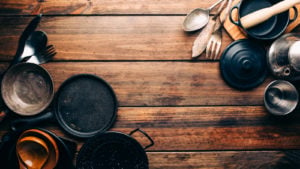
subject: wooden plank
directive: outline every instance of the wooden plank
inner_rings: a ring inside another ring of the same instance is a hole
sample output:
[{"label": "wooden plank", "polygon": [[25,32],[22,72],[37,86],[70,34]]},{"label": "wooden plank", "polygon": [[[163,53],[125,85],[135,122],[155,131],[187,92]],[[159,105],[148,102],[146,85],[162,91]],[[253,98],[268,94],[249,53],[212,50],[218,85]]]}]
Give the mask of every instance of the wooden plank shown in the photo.
[{"label": "wooden plank", "polygon": [[[182,29],[183,16],[92,16],[88,17],[84,16],[72,17],[43,17],[39,29],[45,31],[49,37],[49,43],[55,45],[58,53],[55,57],[55,60],[191,60],[191,51],[194,40],[198,34],[198,32],[186,34]],[[0,60],[10,60],[15,53],[19,37],[26,26],[33,17],[0,17],[0,22],[2,25],[0,28]],[[222,50],[232,41],[224,31]],[[197,59],[205,59],[204,55]]]},{"label": "wooden plank", "polygon": [[[193,63],[189,62],[92,62],[54,62],[42,65],[49,71],[53,78],[55,86],[55,90],[68,78],[76,74],[85,73],[95,74],[104,79],[112,86],[116,93],[121,106],[184,106],[191,105],[195,106],[204,105],[262,105],[264,89],[271,79],[267,79],[264,84],[250,91],[240,91],[227,86],[227,85],[222,79],[219,70],[219,64],[215,62],[197,62]],[[5,65],[0,66],[4,69]]]},{"label": "wooden plank", "polygon": [[208,0],[204,1],[190,0],[189,1],[183,0],[128,0],[124,1],[120,0],[103,0],[99,1],[89,0],[71,0],[73,1],[65,0],[46,0],[48,1],[42,0],[0,0],[0,14],[5,15],[29,15],[33,14],[42,13],[49,15],[64,15],[68,14],[73,15],[84,14],[86,15],[93,14],[185,14],[189,11],[193,9],[198,7],[207,8],[213,4],[216,0]]},{"label": "wooden plank", "polygon": [[297,169],[300,167],[299,158],[300,152],[297,150],[291,150],[289,151],[244,151],[238,152],[234,151],[222,152],[155,152],[147,153],[149,159],[150,169],[252,169],[256,168],[265,169]]},{"label": "wooden plank", "polygon": [[[152,151],[192,151],[225,150],[254,150],[267,149],[271,150],[284,149],[300,149],[300,121],[299,114],[295,114],[289,118],[283,119],[279,119],[269,115],[265,110],[263,106],[247,106],[243,107],[229,106],[215,106],[213,107],[120,107],[118,114],[116,123],[111,130],[125,133],[127,134],[136,128],[140,128],[149,134],[153,138],[155,145],[147,150]],[[84,142],[74,138],[70,137],[63,132],[58,126],[58,124],[48,122],[40,126],[50,130],[60,136],[68,137],[78,142],[78,151]],[[134,133],[133,137],[140,142],[141,145],[145,146],[150,143],[145,137],[138,133]],[[1,126],[1,136],[7,130],[9,125]],[[11,122],[5,121],[6,125]]]}]

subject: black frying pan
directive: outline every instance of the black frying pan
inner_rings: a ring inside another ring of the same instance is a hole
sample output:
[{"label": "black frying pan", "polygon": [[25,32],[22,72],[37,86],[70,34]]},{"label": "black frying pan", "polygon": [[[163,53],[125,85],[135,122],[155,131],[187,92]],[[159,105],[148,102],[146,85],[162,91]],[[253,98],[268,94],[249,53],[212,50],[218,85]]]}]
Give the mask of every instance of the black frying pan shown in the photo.
[{"label": "black frying pan", "polygon": [[[77,158],[76,167],[78,169],[131,169],[148,169],[148,159],[145,150],[146,149],[154,145],[153,140],[143,131],[137,128],[128,135],[122,133],[116,132],[107,132],[101,133],[91,138],[84,144],[80,150]],[[143,134],[148,138],[151,143],[147,147],[142,147],[131,135],[138,131]]]},{"label": "black frying pan", "polygon": [[116,96],[112,88],[102,79],[94,75],[86,74],[81,74],[72,77],[66,80],[59,89],[56,96],[53,106],[54,106],[52,111],[36,117],[16,120],[12,123],[12,128],[15,129],[23,127],[33,126],[43,121],[55,118],[63,129],[72,135],[83,138],[94,136],[97,133],[105,131],[111,127],[115,121],[118,105]]}]

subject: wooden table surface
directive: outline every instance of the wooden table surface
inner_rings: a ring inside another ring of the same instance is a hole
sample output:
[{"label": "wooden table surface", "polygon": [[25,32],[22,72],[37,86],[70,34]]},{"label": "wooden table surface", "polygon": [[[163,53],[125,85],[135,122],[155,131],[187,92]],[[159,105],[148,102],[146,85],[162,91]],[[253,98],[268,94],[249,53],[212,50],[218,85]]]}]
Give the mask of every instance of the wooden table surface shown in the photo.
[{"label": "wooden table surface", "polygon": [[[198,7],[206,8],[213,4],[215,0],[72,0],[0,0],[0,70],[4,71],[15,53],[19,36],[32,18],[39,13],[44,14],[38,29],[44,31],[48,34],[49,44],[54,44],[58,53],[53,61],[42,66],[49,71],[53,78],[56,92],[63,81],[73,75],[84,73],[94,74],[103,78],[113,87],[118,98],[119,106],[117,121],[111,130],[127,133],[138,127],[147,132],[155,140],[155,145],[147,150],[150,165],[150,169],[196,169],[200,168],[211,169],[248,169],[258,168],[283,169],[300,168],[300,115],[294,114],[286,119],[276,118],[268,114],[263,105],[263,93],[266,86],[273,78],[269,76],[262,85],[250,91],[239,91],[229,87],[220,76],[219,62],[208,60],[203,56],[196,60],[191,61],[191,50],[193,42],[198,33],[186,33],[182,31],[181,25],[187,12]],[[83,142],[73,138],[63,132],[56,124],[51,123],[41,126],[59,135],[78,141],[78,151]],[[0,137],[9,129],[10,117],[0,125]],[[224,30],[222,50],[232,42]],[[138,134],[134,137],[143,145],[147,145],[148,141]],[[300,31],[298,27],[294,32]]]}]

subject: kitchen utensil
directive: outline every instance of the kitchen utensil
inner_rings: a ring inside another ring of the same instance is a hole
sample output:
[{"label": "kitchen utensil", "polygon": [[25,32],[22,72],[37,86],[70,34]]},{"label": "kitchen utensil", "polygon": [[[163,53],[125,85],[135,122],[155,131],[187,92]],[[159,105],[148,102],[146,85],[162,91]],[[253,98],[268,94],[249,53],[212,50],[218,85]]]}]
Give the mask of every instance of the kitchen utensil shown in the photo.
[{"label": "kitchen utensil", "polygon": [[227,11],[227,14],[224,15],[219,17],[221,19],[217,19],[214,29],[214,31],[208,42],[206,49],[206,58],[215,59],[218,57],[221,49],[222,41],[222,25],[226,18],[228,13],[231,6],[232,0],[228,0],[227,7],[223,10]]},{"label": "kitchen utensil", "polygon": [[[219,54],[221,48],[222,40],[222,32],[221,28],[222,28],[221,26],[217,28],[212,34],[209,40],[208,39],[208,43],[206,49],[206,58],[215,59],[216,59]],[[219,21],[217,20],[217,22],[221,22]],[[221,25],[221,23],[218,24]]]},{"label": "kitchen utensil", "polygon": [[299,98],[297,89],[296,89],[294,85],[287,81],[281,80],[275,80],[268,85],[265,90],[264,97],[264,103],[266,108],[271,114],[276,115],[286,115],[294,111],[297,106]]},{"label": "kitchen utensil", "polygon": [[[33,137],[40,138],[45,143],[48,148],[48,154],[47,159],[43,165],[43,169],[52,169],[57,165],[59,157],[59,150],[56,142],[54,138],[49,134],[48,133],[38,129],[30,129],[26,130],[20,135],[18,140],[22,140],[22,138],[29,137]],[[17,146],[19,142],[20,141],[17,141]],[[17,153],[19,153],[18,150],[17,148]]]},{"label": "kitchen utensil", "polygon": [[[2,138],[0,146],[0,159],[1,169],[20,169],[18,163],[18,161],[16,151],[16,143],[21,134],[22,133],[29,129],[21,129],[23,130],[12,131],[5,133]],[[56,166],[51,168],[52,169],[74,169],[73,162],[74,157],[76,150],[76,143],[57,136],[51,132],[47,130],[43,129],[36,129],[46,133],[52,137],[57,145],[59,152],[58,161]],[[47,169],[51,167],[50,165]],[[49,160],[47,161],[51,161],[53,160]],[[51,155],[51,153],[48,154]]]},{"label": "kitchen utensil", "polygon": [[21,58],[24,58],[26,56],[31,56],[36,54],[34,53],[37,53],[41,51],[46,47],[48,40],[47,36],[46,36],[45,32],[41,31],[36,31],[31,34],[31,35],[26,41],[24,48],[24,50],[21,56]]},{"label": "kitchen utensil", "polygon": [[[31,61],[34,60],[36,60],[36,56],[35,56],[36,54],[41,52],[45,50],[48,40],[46,33],[42,31],[34,31],[31,36],[27,39],[25,45],[24,50],[21,56],[22,59],[27,56],[32,56],[26,61],[30,63],[35,63]],[[36,64],[38,64],[37,62]]]},{"label": "kitchen utensil", "polygon": [[[110,169],[114,168],[131,169],[148,169],[148,158],[144,150],[154,145],[153,139],[143,131],[137,128],[128,135],[122,133],[116,132],[109,132],[101,133],[91,138],[83,145],[78,154],[76,165],[78,169],[91,169],[95,168],[100,169]],[[143,134],[148,138],[151,143],[147,147],[143,147],[131,136],[138,131]]]},{"label": "kitchen utensil", "polygon": [[41,112],[47,108],[50,104],[52,100],[54,95],[54,91],[52,79],[49,73],[45,69],[38,65],[30,63],[22,63],[15,65],[8,70],[5,74],[2,80],[1,87],[1,91],[2,97],[4,101],[8,108],[14,112],[19,115],[26,116],[30,116],[35,115]]},{"label": "kitchen utensil", "polygon": [[224,1],[220,6],[218,9],[216,14],[214,15],[216,16],[210,17],[210,18],[207,26],[203,28],[199,34],[196,38],[193,44],[192,51],[192,58],[195,58],[201,55],[204,51],[205,50],[209,40],[214,30],[215,24],[216,24],[216,20],[220,14],[223,8],[226,3],[226,1]]},{"label": "kitchen utensil", "polygon": [[284,35],[273,42],[268,52],[267,57],[267,61],[270,71],[276,78],[280,78],[288,80],[294,80],[292,81],[299,80],[300,78],[300,51],[299,53],[300,45],[300,37],[298,34],[290,33]]},{"label": "kitchen utensil", "polygon": [[40,116],[24,119],[19,119],[13,122],[12,128],[17,128],[27,126],[32,126],[36,125],[41,122],[54,118],[54,115],[61,127],[70,134],[75,136],[84,138],[93,136],[98,133],[105,131],[110,128],[113,124],[116,118],[117,107],[117,99],[113,90],[104,80],[96,76],[88,74],[81,74],[72,77],[65,81],[59,89],[57,93],[52,112],[45,113]]},{"label": "kitchen utensil", "polygon": [[226,83],[232,87],[242,90],[248,90],[253,88],[261,84],[265,79],[267,74],[266,63],[265,55],[266,55],[265,49],[261,47],[262,45],[257,42],[252,41],[246,39],[242,40],[239,40],[232,43],[226,48],[222,54],[220,62],[220,66],[221,74]]},{"label": "kitchen utensil", "polygon": [[[231,38],[234,40],[244,39],[248,37],[246,35],[237,25],[231,23],[231,22],[228,16],[223,25],[223,27]],[[285,33],[289,33],[290,32],[296,27],[300,24],[300,17],[296,17],[298,18],[293,22],[289,24],[285,31]],[[238,14],[236,10],[235,9],[232,13],[232,16],[233,20],[238,20]],[[241,1],[239,0],[234,0],[232,4],[232,7],[239,3]],[[290,18],[292,18],[294,17],[294,13],[292,12],[290,12]],[[300,11],[300,5],[296,5],[297,10]],[[222,17],[225,13],[225,11],[222,11],[221,15]]]},{"label": "kitchen utensil", "polygon": [[48,46],[38,53],[37,53],[30,58],[27,62],[32,63],[39,64],[43,64],[48,62],[57,54],[55,50],[55,47],[52,45],[48,45]]},{"label": "kitchen utensil", "polygon": [[42,15],[43,14],[39,14],[33,19],[25,29],[20,37],[17,50],[15,55],[9,67],[18,63],[22,60],[21,56],[24,50],[25,45],[26,41],[34,31],[37,27],[41,19]]},{"label": "kitchen utensil", "polygon": [[283,12],[287,11],[295,5],[300,3],[300,0],[286,0],[279,2],[270,7],[267,7],[256,11],[240,18],[241,25],[246,29],[250,28],[264,22],[273,17]]},{"label": "kitchen utensil", "polygon": [[24,58],[30,56],[30,58],[25,61],[29,63],[41,64],[45,63],[52,59],[55,54],[56,54],[55,49],[53,45],[46,46],[47,44],[48,39],[46,33],[42,31],[35,31],[28,39],[26,42],[23,54],[22,54],[21,58]]},{"label": "kitchen utensil", "polygon": [[193,31],[199,30],[200,29],[207,25],[207,24],[209,21],[209,15],[211,10],[216,6],[222,2],[224,0],[218,0],[217,2],[207,9],[199,8],[194,9],[194,10],[187,14],[183,23],[183,30],[188,32]]},{"label": "kitchen utensil", "polygon": [[[27,169],[42,169],[42,168],[48,159],[49,155],[49,151],[48,147],[45,142],[41,139],[37,137],[29,136],[21,138],[17,141],[16,150],[19,160],[19,162],[20,166],[24,164],[25,165]],[[19,167],[22,168],[24,167]]]},{"label": "kitchen utensil", "polygon": [[[244,0],[242,1],[231,9],[230,19],[233,24],[237,25],[251,37],[255,39],[262,40],[271,40],[275,39],[281,35],[285,30],[290,23],[291,23],[297,18],[298,14],[297,8],[291,8],[294,9],[295,14],[293,19],[289,19],[289,11],[286,11],[272,17],[266,21],[260,24],[255,26],[248,29],[244,27],[241,23],[240,19],[249,14],[259,10],[273,5],[281,1],[282,0]],[[232,15],[234,9],[238,9],[238,20],[234,22]]]}]

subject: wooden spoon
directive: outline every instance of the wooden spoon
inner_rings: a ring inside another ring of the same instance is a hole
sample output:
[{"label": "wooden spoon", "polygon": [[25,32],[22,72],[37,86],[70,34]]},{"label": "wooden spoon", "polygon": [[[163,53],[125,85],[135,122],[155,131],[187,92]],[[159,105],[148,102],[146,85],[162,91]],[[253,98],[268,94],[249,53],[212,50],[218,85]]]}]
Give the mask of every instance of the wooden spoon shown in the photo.
[{"label": "wooden spoon", "polygon": [[214,30],[214,29],[216,22],[216,18],[217,20],[223,8],[227,1],[223,1],[223,2],[219,7],[217,13],[213,16],[209,17],[209,20],[207,26],[203,28],[199,34],[196,38],[193,44],[192,51],[192,58],[195,58],[201,55],[204,51],[205,50],[209,40]]},{"label": "wooden spoon", "polygon": [[41,139],[37,137],[31,136],[27,136],[19,139],[16,146],[16,151],[18,156],[19,162],[20,164],[20,161],[25,165],[27,169],[42,169],[42,168],[48,159],[49,155],[49,150],[47,144]]},{"label": "wooden spoon", "polygon": [[273,16],[281,13],[288,10],[295,5],[300,3],[300,0],[284,0],[270,7],[265,8],[261,9],[242,17],[240,20],[241,21],[241,25],[246,29],[250,28],[259,24],[267,20]]}]

